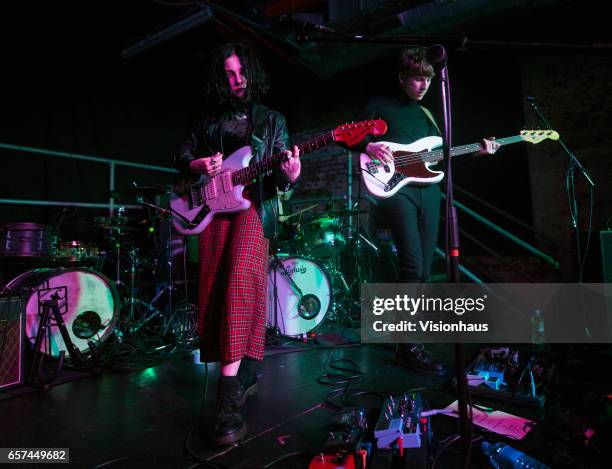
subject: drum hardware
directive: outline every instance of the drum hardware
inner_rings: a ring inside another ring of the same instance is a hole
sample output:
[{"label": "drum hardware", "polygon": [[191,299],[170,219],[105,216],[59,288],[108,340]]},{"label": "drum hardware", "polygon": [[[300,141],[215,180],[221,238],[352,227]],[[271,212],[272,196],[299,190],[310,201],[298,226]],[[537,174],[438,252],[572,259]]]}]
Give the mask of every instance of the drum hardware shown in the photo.
[{"label": "drum hardware", "polygon": [[[26,319],[26,334],[31,343],[34,343],[35,337],[40,327],[40,320],[42,312],[42,304],[57,297],[63,320],[67,327],[72,343],[83,353],[89,349],[87,342],[92,336],[86,339],[79,337],[83,331],[84,321],[89,321],[96,315],[99,319],[101,328],[96,333],[98,343],[104,342],[113,332],[119,309],[119,298],[113,283],[100,273],[88,268],[46,268],[31,270],[23,273],[12,280],[4,287],[3,292],[14,292],[24,298]],[[68,351],[62,338],[56,331],[50,329],[47,334],[45,347],[41,346],[40,351],[58,357],[62,351]],[[93,322],[86,327],[93,328]]]},{"label": "drum hardware", "polygon": [[128,194],[143,198],[151,198],[170,192],[166,188],[159,186],[141,186],[137,185],[135,181],[132,181],[132,187],[127,188],[125,191]]},{"label": "drum hardware", "polygon": [[[139,249],[133,246],[127,246],[128,256],[128,266],[126,272],[125,296],[122,303],[122,319],[119,324],[117,335],[120,341],[127,339],[126,335],[135,334],[155,318],[161,317],[161,332],[169,327],[166,323],[179,321],[176,315],[172,310],[173,298],[176,288],[172,283],[172,258],[171,254],[172,224],[167,222],[168,233],[163,247],[159,245],[160,240],[156,241],[155,249],[158,254],[156,258],[156,264],[162,261],[167,268],[163,273],[168,275],[167,281],[160,286],[149,302],[141,299],[143,295],[138,277],[142,270],[143,262],[141,258]],[[150,200],[154,197],[168,192],[165,188],[154,186],[138,186],[132,181],[133,187],[127,189],[124,193],[136,195],[137,201],[145,210],[149,210],[149,220],[168,220],[174,216],[173,211],[159,206]],[[165,315],[158,305],[163,298],[167,298],[168,311]],[[121,283],[121,272],[117,272],[117,283]],[[161,253],[162,248],[169,254],[164,257]],[[151,226],[149,231],[153,232],[155,228]]]},{"label": "drum hardware", "polygon": [[136,195],[139,204],[154,210],[161,216],[168,216],[172,219],[179,220],[187,226],[191,228],[197,226],[197,223],[193,224],[184,216],[175,210],[169,205],[167,209],[154,204],[144,199],[150,200],[154,197],[164,194],[168,194],[172,191],[159,186],[140,186],[134,181],[132,181],[132,186],[125,191],[130,194]]},{"label": "drum hardware", "polygon": [[100,270],[101,254],[100,250],[97,244],[92,242],[77,240],[60,240],[54,258],[55,265],[83,265],[87,264],[95,266],[96,270]]},{"label": "drum hardware", "polygon": [[92,221],[95,227],[107,229],[119,232],[130,231],[141,231],[144,227],[137,223],[141,220],[136,217],[128,217],[121,215],[109,217],[101,216],[93,217]]},{"label": "drum hardware", "polygon": [[[118,297],[112,283],[101,274],[91,269],[82,268],[58,269],[45,268],[27,271],[10,281],[2,291],[18,293],[24,300],[26,321],[26,335],[34,347],[34,357],[29,374],[30,382],[46,388],[56,379],[63,366],[66,352],[70,355],[72,366],[83,370],[96,372],[99,364],[98,347],[93,344],[94,336],[98,344],[102,343],[112,334],[118,308]],[[44,361],[56,360],[54,373],[43,373]],[[85,353],[89,353],[90,357],[85,357]]]},{"label": "drum hardware", "polygon": [[[91,356],[87,359],[74,344],[70,336],[60,310],[67,303],[67,289],[63,287],[63,298],[57,291],[51,295],[51,299],[44,300],[38,304],[41,309],[41,317],[34,345],[34,354],[28,378],[30,383],[46,388],[57,379],[63,367],[65,355],[65,350],[61,351],[57,360],[55,368],[50,374],[43,372],[45,357],[51,357],[51,349],[47,340],[48,349],[46,353],[42,353],[43,340],[50,335],[50,328],[54,325],[58,327],[65,346],[69,353],[73,366],[80,370],[88,371],[98,374],[100,366],[100,355],[98,350],[91,340],[87,342]],[[98,331],[93,332],[88,338],[93,337]],[[65,300],[60,307],[59,299]],[[97,317],[97,321],[100,321],[99,316],[93,312]],[[92,314],[87,317],[92,318]]]},{"label": "drum hardware", "polygon": [[271,327],[275,335],[282,335],[279,325],[279,308],[278,285],[278,275],[279,269],[281,275],[287,282],[289,286],[299,299],[298,310],[304,298],[302,291],[296,284],[289,272],[285,267],[277,254],[273,253],[272,256],[272,260],[268,268],[269,272],[273,270],[273,274],[270,278],[272,287],[273,321],[271,323]]}]

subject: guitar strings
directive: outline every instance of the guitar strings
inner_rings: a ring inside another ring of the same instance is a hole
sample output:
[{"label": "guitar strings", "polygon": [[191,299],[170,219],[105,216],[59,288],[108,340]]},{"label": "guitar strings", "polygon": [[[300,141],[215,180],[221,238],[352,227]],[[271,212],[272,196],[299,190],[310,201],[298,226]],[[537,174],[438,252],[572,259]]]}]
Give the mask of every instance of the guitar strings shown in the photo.
[{"label": "guitar strings", "polygon": [[[428,152],[412,154],[395,158],[394,163],[402,166],[421,163],[427,159],[442,153],[442,150],[434,150]],[[495,141],[501,145],[517,142],[522,140],[522,136],[516,136],[497,140]],[[469,149],[473,147],[475,151],[481,148],[481,144],[474,144],[470,145],[466,145],[454,148],[456,154],[458,149]],[[452,152],[450,156],[454,156]]]}]

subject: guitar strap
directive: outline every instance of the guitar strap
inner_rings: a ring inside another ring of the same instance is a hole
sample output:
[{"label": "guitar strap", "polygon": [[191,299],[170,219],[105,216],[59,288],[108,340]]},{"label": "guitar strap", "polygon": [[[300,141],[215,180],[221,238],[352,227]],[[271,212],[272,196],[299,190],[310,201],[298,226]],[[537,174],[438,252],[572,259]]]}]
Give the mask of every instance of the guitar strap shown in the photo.
[{"label": "guitar strap", "polygon": [[423,112],[434,126],[440,135],[442,135],[442,134],[433,116],[429,110],[423,106],[420,106],[419,104],[419,106]]},{"label": "guitar strap", "polygon": [[261,149],[263,145],[263,137],[265,134],[265,127],[267,124],[267,118],[269,114],[269,109],[266,107],[257,103],[253,103],[251,114],[251,146],[255,152]]}]

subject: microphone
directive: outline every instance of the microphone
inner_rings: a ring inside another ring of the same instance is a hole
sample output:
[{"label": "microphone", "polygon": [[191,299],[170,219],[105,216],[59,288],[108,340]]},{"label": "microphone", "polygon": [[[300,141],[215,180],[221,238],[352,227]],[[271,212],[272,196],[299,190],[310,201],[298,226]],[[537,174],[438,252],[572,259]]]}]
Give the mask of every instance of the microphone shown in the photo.
[{"label": "microphone", "polygon": [[283,15],[276,20],[276,21],[272,23],[270,27],[272,31],[281,34],[288,34],[293,32],[302,35],[314,32],[333,33],[333,29],[326,26],[304,21],[299,21],[288,15]]},{"label": "microphone", "polygon": [[439,44],[435,44],[427,48],[426,54],[426,58],[428,62],[432,65],[434,69],[438,71],[444,67],[447,63],[448,57],[446,50],[444,46]]},{"label": "microphone", "polygon": [[535,111],[536,110],[538,109],[537,101],[536,103],[536,98],[531,96],[527,96],[525,99]]}]

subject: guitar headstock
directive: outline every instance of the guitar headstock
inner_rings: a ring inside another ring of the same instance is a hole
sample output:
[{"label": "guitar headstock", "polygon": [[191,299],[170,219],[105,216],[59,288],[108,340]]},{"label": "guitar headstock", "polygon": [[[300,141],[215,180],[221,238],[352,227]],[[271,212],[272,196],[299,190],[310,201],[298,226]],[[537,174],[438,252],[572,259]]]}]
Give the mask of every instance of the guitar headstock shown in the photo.
[{"label": "guitar headstock", "polygon": [[384,135],[387,131],[387,125],[385,121],[380,119],[374,120],[347,123],[339,126],[332,132],[336,141],[342,142],[350,147],[360,142],[369,134],[377,136],[380,135]]},{"label": "guitar headstock", "polygon": [[559,135],[557,131],[551,130],[524,130],[520,132],[521,138],[525,141],[535,144],[539,143],[544,140],[548,139],[555,140],[559,140]]}]

